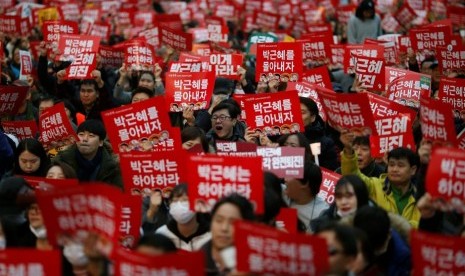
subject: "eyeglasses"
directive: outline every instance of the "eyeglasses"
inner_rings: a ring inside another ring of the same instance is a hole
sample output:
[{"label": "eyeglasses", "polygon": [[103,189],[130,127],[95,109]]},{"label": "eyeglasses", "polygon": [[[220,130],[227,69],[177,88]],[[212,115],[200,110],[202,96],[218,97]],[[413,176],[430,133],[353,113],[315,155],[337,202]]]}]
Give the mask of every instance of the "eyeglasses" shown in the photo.
[{"label": "eyeglasses", "polygon": [[219,116],[213,116],[211,117],[211,121],[215,122],[215,121],[219,120],[221,122],[225,121],[227,119],[231,119],[231,116],[221,115]]}]

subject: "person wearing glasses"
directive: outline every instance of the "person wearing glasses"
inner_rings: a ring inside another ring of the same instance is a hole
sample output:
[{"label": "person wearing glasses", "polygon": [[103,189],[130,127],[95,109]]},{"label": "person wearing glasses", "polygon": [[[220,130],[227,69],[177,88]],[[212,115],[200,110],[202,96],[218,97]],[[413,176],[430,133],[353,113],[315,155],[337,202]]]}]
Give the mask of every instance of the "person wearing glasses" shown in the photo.
[{"label": "person wearing glasses", "polygon": [[208,133],[206,134],[209,144],[216,148],[216,141],[229,141],[236,142],[240,141],[245,142],[244,134],[239,131],[235,126],[240,123],[237,118],[240,114],[240,109],[236,106],[228,102],[220,102],[212,111],[211,121],[212,123],[212,127]]}]

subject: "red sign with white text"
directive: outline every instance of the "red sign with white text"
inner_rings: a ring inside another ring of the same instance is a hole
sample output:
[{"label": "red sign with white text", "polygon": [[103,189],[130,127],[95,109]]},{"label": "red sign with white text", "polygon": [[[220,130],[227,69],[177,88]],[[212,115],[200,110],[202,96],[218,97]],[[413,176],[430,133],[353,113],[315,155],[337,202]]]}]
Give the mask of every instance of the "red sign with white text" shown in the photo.
[{"label": "red sign with white text", "polygon": [[257,145],[258,144],[241,141],[234,142],[232,141],[217,141],[215,144],[216,150],[216,154],[220,156],[257,156]]},{"label": "red sign with white text", "polygon": [[281,76],[282,75],[287,74],[289,81],[297,81],[301,79],[303,68],[302,46],[300,42],[284,42],[280,43],[261,43],[257,44],[257,53],[256,72],[255,77],[258,82],[260,79],[261,75],[266,75],[268,79],[271,79],[277,75]]},{"label": "red sign with white text", "polygon": [[260,274],[283,275],[321,275],[328,271],[328,253],[326,241],[323,238],[311,235],[297,234],[286,233],[275,228],[245,221],[237,220],[234,226],[234,239],[237,252],[237,271],[246,271]]},{"label": "red sign with white text", "polygon": [[410,236],[413,268],[412,276],[429,275],[459,275],[463,273],[465,265],[465,239],[458,237],[441,235],[416,231],[412,231]]},{"label": "red sign with white text", "polygon": [[211,54],[209,58],[210,64],[211,65],[216,77],[221,77],[230,79],[234,80],[238,80],[239,77],[237,73],[237,67],[242,66],[243,58],[243,54]]},{"label": "red sign with white text", "polygon": [[[287,86],[286,91],[288,91],[297,90],[298,94],[299,97],[303,97],[312,99],[317,104],[319,112],[319,114],[324,121],[326,121],[327,117],[325,112],[323,109],[320,99],[319,99],[317,91],[322,88],[313,84],[311,84],[307,82],[291,82],[293,83],[288,83]],[[331,90],[326,90],[329,92],[335,92]]]},{"label": "red sign with white text", "polygon": [[431,76],[414,72],[412,71],[408,71],[407,74],[399,77],[390,82],[387,89],[387,97],[391,100],[395,101],[403,105],[411,107],[418,108],[420,103],[421,98],[430,98]]},{"label": "red sign with white text", "polygon": [[59,60],[64,61],[74,60],[78,54],[85,53],[94,53],[98,52],[98,50],[100,43],[100,38],[95,36],[82,35],[60,35],[58,45],[58,50],[60,54]]},{"label": "red sign with white text", "polygon": [[327,169],[320,167],[320,168],[322,172],[322,180],[319,193],[316,195],[322,199],[330,205],[334,203],[335,197],[335,186],[338,181],[342,176],[339,174]]},{"label": "red sign with white text", "polygon": [[58,42],[61,34],[75,34],[75,35],[79,34],[79,29],[78,24],[77,22],[69,21],[61,20],[63,21],[45,21],[42,25],[42,29],[44,41],[50,43],[54,42]]},{"label": "red sign with white text", "polygon": [[304,172],[304,166],[305,148],[301,147],[257,147],[257,155],[263,157],[263,170],[268,171],[274,173],[277,177],[282,178],[292,178],[299,179],[303,178]]},{"label": "red sign with white text", "polygon": [[115,152],[120,151],[126,151],[125,146],[133,151],[143,151],[140,142],[145,138],[152,142],[152,150],[156,150],[157,145],[161,142],[166,142],[173,143],[173,138],[170,132],[171,128],[170,120],[165,106],[165,101],[163,97],[155,97],[147,100],[127,105],[102,112],[102,118],[106,128],[111,143]]},{"label": "red sign with white text", "polygon": [[312,34],[308,34],[302,35],[301,39],[303,48],[303,55],[304,61],[310,61],[312,62],[317,61],[321,62],[318,64],[325,64],[329,63],[329,60],[331,56],[331,50],[330,46],[333,42],[333,37],[328,33],[321,34],[319,33],[315,34],[311,33]]},{"label": "red sign with white text", "polygon": [[160,41],[159,30],[158,26],[144,30],[137,35],[144,38],[147,43],[155,48],[158,48],[160,45]]},{"label": "red sign with white text", "polygon": [[460,118],[465,112],[465,79],[449,78],[441,78],[439,86],[438,99],[445,103],[452,105],[454,112],[455,117]]},{"label": "red sign with white text", "polygon": [[298,225],[297,209],[288,207],[289,208],[281,208],[279,213],[276,218],[276,228],[282,230],[286,231],[288,233],[293,234],[297,234],[297,223]]},{"label": "red sign with white text", "polygon": [[0,86],[0,115],[14,115],[18,113],[18,109],[22,106],[25,99],[28,93],[29,87],[25,86]]},{"label": "red sign with white text", "polygon": [[115,276],[142,275],[203,275],[205,271],[204,253],[202,251],[192,252],[172,253],[153,256],[132,251],[121,248],[116,251],[114,270],[115,270]]},{"label": "red sign with white text", "polygon": [[89,184],[46,191],[36,190],[37,200],[41,211],[47,215],[45,222],[49,242],[53,245],[61,244],[66,239],[70,239],[76,242],[83,242],[81,230],[86,231],[99,235],[98,241],[100,253],[109,256],[114,248],[119,236],[119,230],[121,211],[121,199],[122,193],[118,188],[105,184],[87,183]]},{"label": "red sign with white text", "polygon": [[38,130],[36,122],[34,120],[30,121],[5,121],[1,122],[1,124],[5,133],[9,133],[13,134],[20,140],[22,140],[28,138],[35,138],[36,135]]},{"label": "red sign with white text", "polygon": [[437,57],[438,61],[439,69],[442,74],[446,76],[453,73],[465,73],[465,47],[453,47],[451,50],[450,47],[437,47]]},{"label": "red sign with white text", "polygon": [[4,276],[5,275],[61,275],[62,271],[62,258],[60,250],[41,250],[26,248],[28,249],[20,249],[8,249],[0,251],[0,270]]},{"label": "red sign with white text", "polygon": [[119,68],[122,66],[124,59],[124,52],[118,50],[111,47],[101,45],[99,48],[100,61],[103,66],[106,66],[115,68]]},{"label": "red sign with white text", "polygon": [[160,190],[165,192],[171,189],[175,186],[179,184],[183,167],[182,153],[178,151],[173,152],[144,152],[120,153],[120,165],[125,186],[125,190],[132,195],[139,196],[146,193],[145,189],[149,189],[151,191]]},{"label": "red sign with white text", "polygon": [[325,88],[330,89],[332,90],[332,86],[331,81],[329,74],[328,68],[325,66],[322,66],[314,68],[308,69],[304,71],[302,77],[302,81],[305,81],[312,84],[318,85]]},{"label": "red sign with white text", "polygon": [[353,44],[354,45],[346,45],[344,57],[344,71],[349,74],[355,72],[356,60],[356,56],[360,56],[372,58],[380,58],[384,59],[384,47],[380,45],[370,44],[357,45]]},{"label": "red sign with white text", "polygon": [[353,56],[355,60],[355,71],[356,77],[361,87],[370,91],[377,91],[384,92],[385,88],[385,62],[384,58],[375,58],[354,54]]},{"label": "red sign with white text", "polygon": [[251,201],[255,208],[256,213],[262,214],[264,210],[263,202],[264,198],[263,189],[263,180],[262,157],[217,156],[194,156],[192,155],[187,158],[186,167],[191,169],[187,171],[186,179],[188,179],[188,191],[191,209],[198,211],[209,212],[218,199],[233,193],[238,193]]},{"label": "red sign with white text", "polygon": [[193,110],[199,110],[208,108],[213,91],[213,87],[215,82],[215,76],[214,72],[205,72],[193,73],[189,72],[181,73],[175,73],[169,72],[165,74],[165,93],[167,108],[169,107],[169,112],[181,112],[188,107],[192,107]]},{"label": "red sign with white text", "polygon": [[166,26],[160,24],[159,28],[160,34],[160,43],[162,43],[170,46],[175,49],[182,51],[189,51],[192,49],[192,45],[193,39],[192,34],[183,32],[183,31],[172,29]]},{"label": "red sign with white text", "polygon": [[154,66],[155,62],[155,55],[154,51],[152,47],[146,43],[142,41],[134,41],[125,45],[124,52],[124,63],[135,70],[149,70]]},{"label": "red sign with white text", "polygon": [[385,154],[393,149],[400,147],[407,147],[414,151],[415,151],[415,143],[412,131],[412,118],[407,114],[400,114],[396,115],[386,116],[379,118],[375,116],[375,123],[378,135],[374,135],[370,136],[371,146],[371,154],[375,157],[383,157]]},{"label": "red sign with white text", "polygon": [[415,51],[434,50],[439,46],[442,47],[447,47],[451,42],[451,30],[450,26],[437,26],[429,25],[426,27],[415,29],[411,29],[409,32],[412,47]]},{"label": "red sign with white text", "polygon": [[125,194],[126,195],[121,195],[122,200],[121,207],[121,216],[119,229],[120,235],[119,241],[122,247],[129,248],[134,248],[139,238],[140,234],[140,230],[142,219],[142,198],[129,195]]},{"label": "red sign with white text", "polygon": [[79,185],[79,182],[77,178],[75,179],[70,178],[62,179],[48,178],[42,177],[26,176],[22,176],[24,179],[32,188],[41,190],[46,191],[54,189],[60,189],[64,187],[70,187]]},{"label": "red sign with white text", "polygon": [[39,127],[39,134],[40,132],[39,140],[42,144],[46,150],[58,146],[60,140],[64,145],[70,145],[79,140],[76,134],[73,129],[69,119],[66,114],[65,107],[63,102],[62,102],[44,110],[39,119],[40,124]]},{"label": "red sign with white text", "polygon": [[453,114],[449,104],[443,103],[438,100],[427,98],[423,98],[419,101],[421,102],[420,109],[420,114],[422,135],[424,139],[432,141],[433,143],[437,142],[441,144],[445,144],[455,146],[456,144],[456,135],[454,123]]},{"label": "red sign with white text", "polygon": [[323,108],[327,114],[330,125],[340,131],[346,129],[356,133],[360,132],[363,135],[370,135],[376,133],[376,128],[374,122],[373,116],[369,107],[369,102],[367,94],[342,94],[330,93],[323,91],[319,91],[319,96],[322,102]]},{"label": "red sign with white text", "polygon": [[417,112],[414,109],[410,108],[388,99],[388,98],[372,93],[367,93],[369,100],[372,113],[374,117],[383,118],[389,116],[400,114],[408,114],[412,120],[416,117]]},{"label": "red sign with white text", "polygon": [[278,135],[290,133],[302,132],[304,129],[301,113],[300,102],[296,91],[289,91],[285,93],[275,93],[257,94],[244,99],[244,108],[246,116],[245,120],[248,127],[254,130],[260,129],[261,132],[270,135]]},{"label": "red sign with white text", "polygon": [[66,73],[64,77],[67,80],[76,79],[80,80],[85,79],[91,79],[95,78],[91,74],[97,67],[97,53],[78,53],[74,58],[70,66],[66,68]]}]

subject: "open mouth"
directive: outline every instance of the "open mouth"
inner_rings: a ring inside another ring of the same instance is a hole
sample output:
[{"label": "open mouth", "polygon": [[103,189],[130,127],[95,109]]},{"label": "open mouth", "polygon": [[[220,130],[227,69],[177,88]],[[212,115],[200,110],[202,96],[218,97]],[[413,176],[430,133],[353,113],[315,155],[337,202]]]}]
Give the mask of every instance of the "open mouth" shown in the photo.
[{"label": "open mouth", "polygon": [[222,125],[217,125],[216,124],[215,129],[220,131],[221,129],[222,131],[223,127]]}]

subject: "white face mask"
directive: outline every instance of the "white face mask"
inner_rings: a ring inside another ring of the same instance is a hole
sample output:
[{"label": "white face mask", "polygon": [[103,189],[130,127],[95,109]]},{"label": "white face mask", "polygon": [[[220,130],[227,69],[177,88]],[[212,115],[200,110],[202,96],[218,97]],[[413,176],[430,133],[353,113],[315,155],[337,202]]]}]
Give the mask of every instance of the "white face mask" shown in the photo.
[{"label": "white face mask", "polygon": [[33,234],[39,239],[46,239],[47,237],[47,232],[45,227],[43,226],[39,228],[35,228],[30,225],[30,229]]},{"label": "white face mask", "polygon": [[77,266],[83,266],[87,264],[88,263],[88,259],[84,252],[84,248],[82,244],[76,243],[71,243],[64,246],[63,254],[72,265]]},{"label": "white face mask", "polygon": [[184,224],[188,222],[194,217],[195,213],[190,210],[189,207],[189,202],[187,201],[177,201],[179,202],[174,202],[170,204],[170,208],[169,212],[175,221],[181,224]]},{"label": "white face mask", "polygon": [[6,249],[6,239],[4,237],[0,237],[0,250],[2,250]]}]

